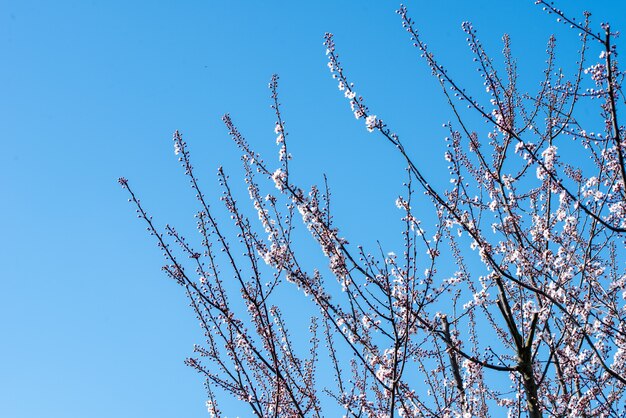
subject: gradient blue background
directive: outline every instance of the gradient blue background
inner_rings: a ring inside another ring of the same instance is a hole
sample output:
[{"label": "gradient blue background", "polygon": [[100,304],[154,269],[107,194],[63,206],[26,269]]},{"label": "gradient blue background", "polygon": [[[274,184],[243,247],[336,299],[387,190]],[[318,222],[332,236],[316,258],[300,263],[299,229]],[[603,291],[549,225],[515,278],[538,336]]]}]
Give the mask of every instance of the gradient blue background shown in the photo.
[{"label": "gradient blue background", "polygon": [[[158,223],[193,223],[193,199],[172,152],[171,133],[179,128],[186,136],[207,189],[219,193],[213,173],[220,164],[237,174],[238,156],[219,118],[228,111],[252,144],[270,160],[274,159],[274,124],[267,87],[272,72],[281,74],[281,96],[289,131],[294,170],[304,186],[318,181],[325,172],[333,185],[337,223],[351,243],[396,242],[401,236],[388,220],[400,217],[393,204],[404,179],[401,161],[386,144],[355,120],[327,70],[322,34],[333,31],[346,71],[373,111],[394,127],[430,177],[446,180],[441,124],[451,118],[437,84],[411,44],[395,13],[398,3],[386,1],[69,1],[0,0],[0,361],[0,416],[10,418],[41,417],[206,417],[201,379],[182,362],[202,335],[180,289],[160,272],[162,257],[115,181],[120,175],[128,178]],[[524,85],[533,92],[540,77],[548,34],[556,33],[565,60],[575,56],[577,34],[557,24],[530,1],[407,1],[410,12],[431,48],[456,77],[481,91],[480,80],[472,69],[460,22],[471,20],[488,48],[498,58],[501,34],[510,32]],[[607,20],[626,30],[626,8],[620,0],[559,2],[576,17],[586,6],[594,12],[594,23]],[[228,411],[228,401],[221,402],[229,416],[249,416],[248,411]]]}]

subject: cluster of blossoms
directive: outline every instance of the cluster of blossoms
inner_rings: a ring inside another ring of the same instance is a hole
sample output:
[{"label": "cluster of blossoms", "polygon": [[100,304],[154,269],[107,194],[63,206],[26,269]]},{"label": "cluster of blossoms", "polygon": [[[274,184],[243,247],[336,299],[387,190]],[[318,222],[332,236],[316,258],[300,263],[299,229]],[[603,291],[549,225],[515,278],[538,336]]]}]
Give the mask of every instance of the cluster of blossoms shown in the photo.
[{"label": "cluster of blossoms", "polygon": [[354,84],[349,82],[345,76],[341,65],[339,61],[339,57],[335,49],[335,45],[332,34],[328,33],[325,36],[326,55],[328,56],[328,66],[333,78],[337,80],[339,90],[344,92],[344,96],[349,100],[351,109],[356,119],[365,118],[365,124],[368,131],[372,132],[377,128],[383,126],[383,122],[374,115],[370,114],[368,109],[365,105],[362,97],[357,95],[354,89]]},{"label": "cluster of blossoms", "polygon": [[551,145],[542,151],[541,155],[543,160],[543,164],[537,167],[537,177],[540,181],[546,179],[547,172],[553,170],[557,159],[557,146]]}]

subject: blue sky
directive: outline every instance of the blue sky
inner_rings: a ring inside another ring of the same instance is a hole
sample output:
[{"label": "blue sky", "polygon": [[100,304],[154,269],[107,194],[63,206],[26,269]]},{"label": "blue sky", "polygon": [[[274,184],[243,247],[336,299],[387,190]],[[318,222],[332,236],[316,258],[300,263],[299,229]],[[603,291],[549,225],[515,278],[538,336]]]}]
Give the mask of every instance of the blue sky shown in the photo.
[{"label": "blue sky", "polygon": [[[325,32],[333,32],[345,69],[374,112],[392,126],[434,179],[445,173],[441,124],[451,118],[436,83],[400,25],[396,2],[364,1],[99,1],[59,1],[0,0],[0,125],[3,146],[0,155],[0,263],[0,416],[12,418],[39,417],[206,417],[204,389],[198,376],[182,362],[202,336],[180,289],[160,272],[161,256],[115,181],[120,176],[127,177],[160,226],[170,221],[188,226],[193,222],[193,197],[172,153],[171,133],[178,128],[186,136],[207,189],[219,193],[214,175],[218,165],[238,174],[238,156],[219,117],[228,111],[250,142],[270,160],[274,157],[274,122],[267,85],[273,72],[281,75],[280,89],[296,174],[305,186],[319,181],[326,172],[334,192],[337,222],[351,242],[372,243],[376,237],[393,244],[401,236],[387,220],[399,217],[393,201],[402,190],[403,168],[398,156],[351,115],[348,105],[328,73],[322,40]],[[577,35],[556,24],[530,1],[407,1],[407,5],[426,42],[452,73],[471,87],[480,88],[480,78],[468,69],[471,59],[459,24],[466,19],[473,22],[488,49],[498,58],[501,34],[510,32],[524,85],[534,88],[540,76],[547,36],[556,31],[563,56],[574,57]],[[614,27],[626,28],[626,7],[614,0],[560,2],[577,17],[586,5],[594,12],[594,23],[609,20]]]}]

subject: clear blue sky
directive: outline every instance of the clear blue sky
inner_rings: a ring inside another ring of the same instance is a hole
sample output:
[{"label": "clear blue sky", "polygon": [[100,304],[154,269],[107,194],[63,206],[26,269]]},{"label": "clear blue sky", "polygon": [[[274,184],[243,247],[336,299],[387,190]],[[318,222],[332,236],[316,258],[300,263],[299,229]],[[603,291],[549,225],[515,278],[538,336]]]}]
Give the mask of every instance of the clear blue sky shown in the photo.
[{"label": "clear blue sky", "polygon": [[[193,197],[172,153],[171,133],[180,128],[188,141],[208,189],[218,192],[214,174],[219,164],[237,174],[237,154],[219,118],[229,111],[251,143],[272,160],[274,123],[267,87],[272,72],[281,75],[281,96],[295,158],[293,165],[304,185],[319,181],[323,172],[328,174],[334,193],[337,220],[349,241],[371,243],[376,237],[393,244],[400,236],[386,220],[399,217],[393,203],[401,191],[402,165],[391,149],[357,123],[327,70],[322,40],[324,32],[333,32],[345,67],[372,110],[396,129],[433,178],[445,173],[441,124],[450,118],[436,83],[412,46],[395,13],[398,3],[386,1],[233,1],[0,0],[0,196],[0,416],[10,418],[206,417],[204,390],[199,377],[182,363],[202,335],[180,289],[160,272],[162,258],[115,181],[120,175],[128,178],[158,223],[193,223]],[[497,57],[502,33],[510,32],[524,83],[532,87],[539,78],[548,34],[556,31],[562,52],[572,57],[577,35],[557,25],[531,1],[459,0],[433,2],[408,0],[407,5],[427,43],[453,73],[480,89],[480,79],[470,71],[469,53],[459,24],[472,20],[488,49]],[[607,20],[626,31],[626,7],[616,0],[559,2],[578,17],[587,2],[597,23]]]}]

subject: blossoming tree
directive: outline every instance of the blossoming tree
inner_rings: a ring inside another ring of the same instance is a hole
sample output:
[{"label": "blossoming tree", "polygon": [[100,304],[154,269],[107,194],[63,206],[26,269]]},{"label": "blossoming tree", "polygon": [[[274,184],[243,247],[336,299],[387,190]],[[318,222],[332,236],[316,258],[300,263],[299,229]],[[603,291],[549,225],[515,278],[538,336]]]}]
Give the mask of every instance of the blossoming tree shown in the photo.
[{"label": "blossoming tree", "polygon": [[[219,397],[228,394],[248,404],[254,416],[445,417],[501,416],[626,417],[626,272],[624,268],[626,232],[626,132],[619,119],[624,102],[613,29],[607,24],[592,26],[588,12],[581,21],[569,17],[546,1],[535,2],[579,34],[580,46],[575,74],[569,79],[555,65],[555,38],[548,41],[544,78],[535,94],[525,94],[517,87],[517,71],[507,35],[503,37],[504,72],[499,72],[469,23],[462,25],[490,101],[483,103],[457,84],[423,42],[404,5],[398,11],[401,22],[444,93],[454,121],[446,123],[450,187],[444,191],[433,185],[390,126],[371,112],[343,70],[331,33],[325,36],[329,69],[357,119],[363,120],[368,130],[393,146],[407,164],[406,192],[396,200],[403,223],[403,246],[397,255],[350,245],[333,221],[328,184],[305,191],[291,177],[287,135],[277,92],[278,76],[270,84],[280,167],[273,167],[254,151],[227,114],[222,120],[241,153],[246,185],[257,219],[250,219],[235,198],[230,179],[220,167],[218,175],[223,191],[221,198],[237,232],[222,226],[200,187],[187,145],[178,131],[173,136],[175,150],[199,202],[197,224],[202,248],[194,248],[170,225],[160,232],[124,178],[119,179],[166,258],[165,272],[184,288],[207,339],[186,362],[206,378],[209,413],[220,417]],[[285,286],[302,290],[318,313],[310,319],[309,351],[291,337],[277,295]],[[297,244],[301,220],[327,260],[314,267]],[[421,224],[414,207],[425,198],[437,222]],[[486,123],[474,128],[472,113]],[[588,109],[598,112],[599,119],[588,116]]]}]

